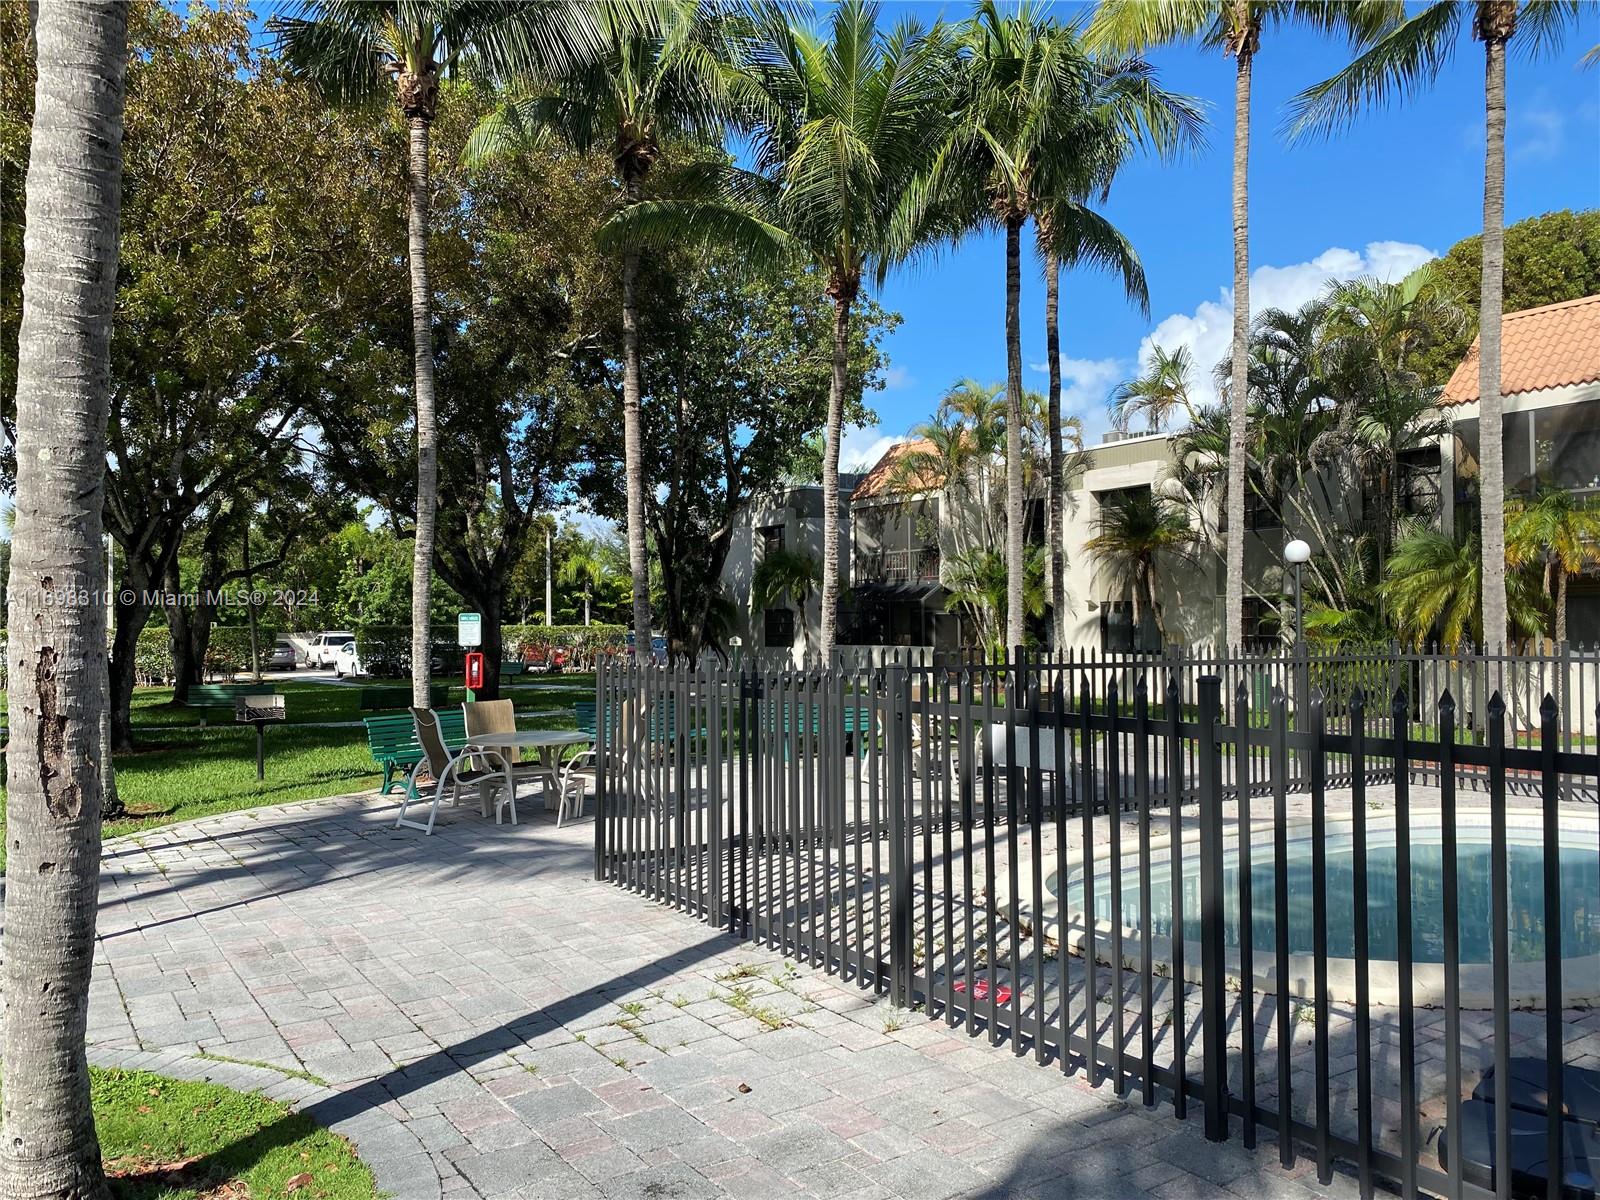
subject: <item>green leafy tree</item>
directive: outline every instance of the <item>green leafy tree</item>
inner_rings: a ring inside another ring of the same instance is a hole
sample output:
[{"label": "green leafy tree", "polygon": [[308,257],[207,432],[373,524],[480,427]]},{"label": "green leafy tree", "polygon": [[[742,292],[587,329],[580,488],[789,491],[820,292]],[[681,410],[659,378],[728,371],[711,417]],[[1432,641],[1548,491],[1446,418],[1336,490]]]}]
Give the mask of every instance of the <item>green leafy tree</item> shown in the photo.
[{"label": "green leafy tree", "polygon": [[0,1193],[21,1200],[109,1197],[91,1105],[85,1038],[101,869],[101,719],[107,703],[104,609],[51,603],[52,591],[93,592],[105,584],[101,524],[111,333],[116,295],[127,11],[119,5],[39,5],[29,39],[38,48],[32,135],[28,154],[24,278],[16,362],[16,511],[8,582],[11,598],[8,777],[6,795],[5,923],[0,940],[0,984],[7,1004],[0,1072],[4,1079]]},{"label": "green leafy tree", "polygon": [[[732,68],[734,52],[727,11],[692,0],[657,0],[636,14],[623,10],[602,10],[599,21],[600,52],[574,69],[509,101],[484,120],[466,146],[471,160],[553,134],[580,153],[608,148],[623,207],[637,206],[644,197],[648,178],[670,148],[695,154],[695,144],[715,143],[726,120],[738,109],[741,78]],[[625,244],[621,252],[621,289],[624,453],[627,494],[626,532],[632,582],[633,628],[638,644],[647,645],[651,635],[640,410],[642,392],[639,307],[640,247]]]},{"label": "green leafy tree", "polygon": [[[998,661],[1005,655],[1009,643],[1007,606],[1010,602],[1010,572],[1003,550],[991,546],[970,548],[953,556],[942,576],[948,591],[946,610],[961,614],[972,626],[974,639],[991,659]],[[1045,614],[1048,596],[1046,582],[1048,555],[1040,544],[1030,544],[1025,549],[1022,602],[1024,617],[1039,618]]]},{"label": "green leafy tree", "polygon": [[1227,457],[1227,520],[1224,645],[1237,647],[1242,641],[1245,588],[1244,557],[1246,443],[1248,439],[1248,376],[1250,356],[1248,173],[1253,67],[1265,27],[1298,23],[1326,31],[1346,33],[1354,40],[1371,37],[1404,17],[1403,0],[1164,0],[1101,0],[1086,37],[1089,44],[1134,52],[1173,42],[1197,39],[1207,48],[1221,51],[1235,61],[1233,174],[1232,193],[1233,264],[1233,306],[1229,440]]},{"label": "green leafy tree", "polygon": [[[721,594],[721,573],[740,517],[753,497],[770,491],[787,477],[796,447],[826,423],[832,387],[835,307],[823,302],[816,272],[753,273],[735,252],[710,248],[676,253],[642,280],[649,302],[642,307],[644,374],[650,385],[643,398],[645,504],[661,587],[658,609],[672,656],[693,659],[709,646],[707,618]],[[619,519],[625,495],[617,413],[621,393],[613,370],[607,369],[606,399],[590,426],[582,488],[600,515]],[[855,398],[882,386],[883,338],[899,319],[863,299],[848,330],[845,394]],[[854,398],[844,415],[856,424],[872,417]]]},{"label": "green leafy tree", "polygon": [[[1561,210],[1530,218],[1506,227],[1504,239],[1503,308],[1512,312],[1600,293],[1600,208],[1580,211]],[[1482,269],[1482,236],[1476,235],[1456,243],[1443,256],[1422,268],[1422,284],[1431,296],[1462,311],[1465,319],[1431,331],[1431,339],[1414,354],[1414,365],[1422,386],[1441,388],[1466,356],[1477,331]]]},{"label": "green leafy tree", "polygon": [[437,0],[300,0],[294,15],[274,18],[270,24],[290,65],[337,103],[366,102],[390,89],[408,128],[407,260],[410,267],[416,435],[416,479],[412,619],[413,702],[426,707],[429,695],[429,592],[433,573],[438,474],[438,442],[432,303],[428,256],[430,212],[430,132],[437,113],[444,71],[469,58],[486,71],[549,70],[592,55],[600,46],[595,15],[610,9],[573,0],[553,0],[531,5],[486,5]]},{"label": "green leafy tree", "polygon": [[606,587],[611,565],[609,557],[593,542],[585,539],[584,543],[567,551],[555,578],[565,586],[578,586],[582,589],[583,623],[587,628],[591,623],[591,610],[593,595]]},{"label": "green leafy tree", "polygon": [[1552,50],[1578,12],[1577,0],[1435,0],[1393,27],[1364,30],[1364,48],[1340,73],[1304,92],[1295,102],[1294,129],[1304,131],[1350,124],[1366,104],[1385,105],[1397,96],[1415,92],[1438,77],[1465,32],[1483,44],[1485,68],[1485,158],[1479,301],[1480,490],[1483,626],[1491,650],[1502,646],[1510,626],[1506,585],[1505,504],[1501,379],[1501,346],[1504,291],[1505,88],[1507,51],[1514,47],[1530,54]]}]

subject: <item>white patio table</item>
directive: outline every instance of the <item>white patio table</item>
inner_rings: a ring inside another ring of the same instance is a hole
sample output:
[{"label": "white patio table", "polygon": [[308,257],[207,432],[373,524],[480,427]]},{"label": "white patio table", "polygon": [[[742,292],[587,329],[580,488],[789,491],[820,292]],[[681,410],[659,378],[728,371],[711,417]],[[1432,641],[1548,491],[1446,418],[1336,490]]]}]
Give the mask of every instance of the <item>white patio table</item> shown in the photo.
[{"label": "white patio table", "polygon": [[538,766],[533,774],[543,780],[546,810],[550,809],[558,798],[559,762],[561,751],[568,747],[592,744],[593,734],[570,730],[518,730],[502,732],[477,734],[466,742],[466,749],[496,752],[501,756],[508,794],[514,795],[514,768],[523,748],[532,748],[539,752]]}]

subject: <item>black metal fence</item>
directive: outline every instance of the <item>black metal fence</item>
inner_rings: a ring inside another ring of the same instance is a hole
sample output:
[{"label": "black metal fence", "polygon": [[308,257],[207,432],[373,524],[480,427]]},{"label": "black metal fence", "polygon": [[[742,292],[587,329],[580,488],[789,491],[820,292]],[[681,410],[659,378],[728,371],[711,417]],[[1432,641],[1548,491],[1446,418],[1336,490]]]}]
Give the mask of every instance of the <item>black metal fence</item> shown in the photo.
[{"label": "black metal fence", "polygon": [[[1413,659],[1353,678],[1306,658],[1177,663],[1156,660],[1029,662],[880,665],[789,673],[601,666],[596,874],[846,978],[968,1032],[1183,1114],[1197,1099],[1210,1138],[1271,1136],[1285,1165],[1310,1152],[1324,1182],[1343,1158],[1367,1195],[1380,1175],[1409,1195],[1563,1195],[1563,1168],[1600,1143],[1575,1097],[1589,1083],[1576,1064],[1600,1044],[1586,1013],[1600,994],[1600,826],[1593,803],[1600,766],[1578,721],[1563,721],[1553,689],[1521,737],[1498,689],[1467,717],[1454,685],[1437,676],[1420,685]],[[1513,664],[1462,660],[1456,680],[1489,683]]]}]

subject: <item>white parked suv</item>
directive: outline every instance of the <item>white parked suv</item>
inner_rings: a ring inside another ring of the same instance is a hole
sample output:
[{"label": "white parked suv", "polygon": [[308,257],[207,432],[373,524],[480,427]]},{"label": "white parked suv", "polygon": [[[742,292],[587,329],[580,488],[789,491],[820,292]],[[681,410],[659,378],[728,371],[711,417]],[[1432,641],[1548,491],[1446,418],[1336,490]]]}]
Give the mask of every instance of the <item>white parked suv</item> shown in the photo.
[{"label": "white parked suv", "polygon": [[325,631],[310,640],[306,653],[306,666],[313,668],[334,666],[339,652],[346,644],[354,641],[354,633],[347,631]]}]

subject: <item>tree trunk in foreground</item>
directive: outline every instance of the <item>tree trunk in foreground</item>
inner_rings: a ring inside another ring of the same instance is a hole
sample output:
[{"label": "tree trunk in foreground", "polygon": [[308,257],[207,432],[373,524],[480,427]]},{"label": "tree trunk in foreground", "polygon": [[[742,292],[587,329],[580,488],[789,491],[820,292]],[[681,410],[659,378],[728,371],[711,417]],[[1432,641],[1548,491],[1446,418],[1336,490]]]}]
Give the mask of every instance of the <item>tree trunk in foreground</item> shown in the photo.
[{"label": "tree trunk in foreground", "polygon": [[1486,157],[1484,183],[1480,307],[1479,419],[1482,580],[1482,620],[1485,648],[1492,651],[1504,647],[1508,626],[1505,572],[1503,430],[1501,382],[1504,234],[1505,44],[1505,37],[1491,30],[1485,40]]},{"label": "tree trunk in foreground", "polygon": [[1232,202],[1234,250],[1233,309],[1231,362],[1228,470],[1226,511],[1227,519],[1224,646],[1232,648],[1243,644],[1245,502],[1247,451],[1249,334],[1248,170],[1252,52],[1247,45],[1237,53]]},{"label": "tree trunk in foreground", "polygon": [[1049,243],[1049,225],[1044,222],[1035,222],[1047,245],[1044,270],[1048,383],[1049,471],[1048,525],[1050,590],[1053,605],[1055,654],[1061,657],[1067,644],[1069,620],[1065,592],[1064,525],[1064,453],[1061,429],[1061,376],[1059,318],[1059,264]]},{"label": "tree trunk in foreground", "polygon": [[1006,412],[1006,607],[1005,622],[1007,651],[1022,645],[1025,637],[1024,586],[1025,503],[1022,452],[1022,383],[1020,333],[1020,216],[1008,215],[1006,219],[1005,272],[1006,281],[1005,326],[1007,365]]},{"label": "tree trunk in foreground", "polygon": [[27,190],[23,303],[18,354],[16,516],[10,572],[10,722],[5,925],[0,944],[0,984],[5,1000],[0,1195],[9,1200],[97,1200],[108,1195],[90,1102],[85,1033],[98,895],[101,808],[100,737],[107,696],[105,609],[94,594],[105,577],[101,543],[110,339],[117,267],[126,22],[123,6],[55,1],[37,13],[38,78]]},{"label": "tree trunk in foreground", "polygon": [[[651,619],[645,509],[645,486],[642,446],[641,411],[642,386],[639,342],[637,297],[638,253],[630,252],[624,255],[622,273],[623,312],[622,319],[623,347],[623,411],[628,553],[632,583],[632,614],[636,662],[648,661],[651,651]],[[630,199],[637,199],[636,188],[630,184]]]},{"label": "tree trunk in foreground", "polygon": [[836,639],[840,555],[839,546],[839,465],[844,395],[848,382],[848,342],[850,311],[855,292],[854,287],[836,285],[829,288],[835,304],[833,330],[832,366],[822,471],[824,510],[824,536],[819,645],[819,657],[824,668],[830,664]]},{"label": "tree trunk in foreground", "polygon": [[429,623],[436,521],[438,436],[437,431],[434,363],[431,329],[431,293],[427,261],[429,218],[429,122],[424,116],[412,115],[409,119],[409,172],[410,192],[408,218],[410,272],[414,349],[415,407],[418,452],[415,539],[413,559],[411,665],[414,706],[429,707],[430,659]]}]

